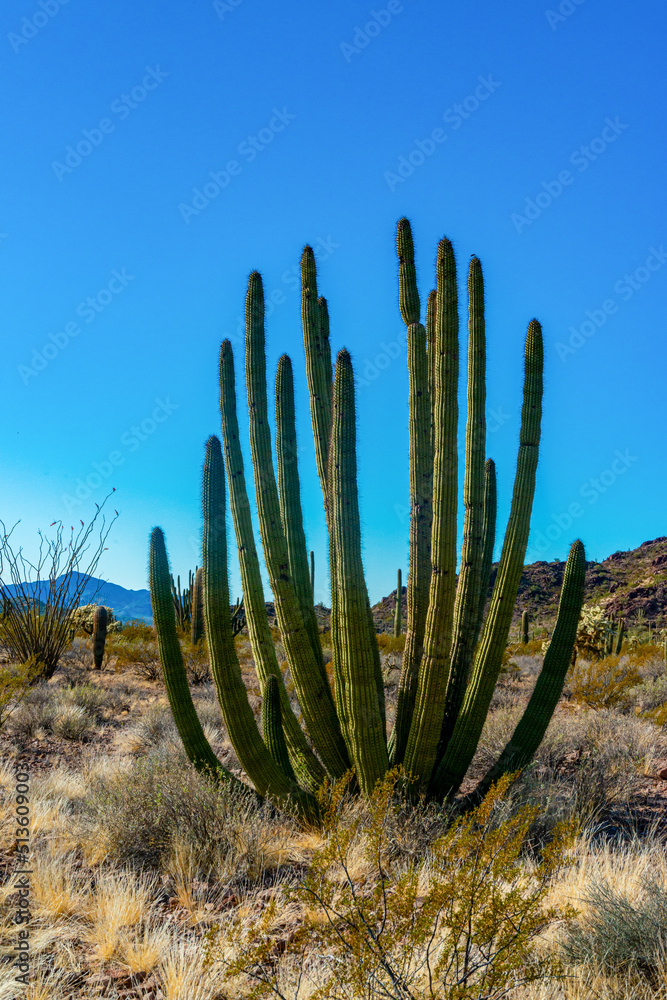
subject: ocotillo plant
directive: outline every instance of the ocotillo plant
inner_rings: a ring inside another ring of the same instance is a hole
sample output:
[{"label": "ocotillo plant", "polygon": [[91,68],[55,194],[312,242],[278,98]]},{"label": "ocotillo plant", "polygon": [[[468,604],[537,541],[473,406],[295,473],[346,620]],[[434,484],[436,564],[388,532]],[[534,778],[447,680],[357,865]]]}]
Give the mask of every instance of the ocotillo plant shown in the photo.
[{"label": "ocotillo plant", "polygon": [[521,625],[521,632],[522,638],[521,640],[524,645],[529,642],[529,614],[527,610],[524,610],[522,614]]},{"label": "ocotillo plant", "polygon": [[[260,533],[282,641],[310,743],[299,726],[287,696],[269,632],[241,453],[231,343],[224,341],[220,356],[220,389],[224,458],[239,557],[250,640],[265,703],[264,741],[248,706],[228,628],[226,550],[219,535],[225,517],[221,451],[214,438],[208,441],[204,493],[204,601],[207,638],[222,711],[238,757],[258,791],[313,817],[312,790],[326,777],[339,778],[353,765],[360,790],[369,794],[391,765],[403,763],[411,791],[442,800],[456,793],[476,751],[506,647],[526,552],[539,448],[542,398],[542,332],[536,319],[529,324],[525,350],[525,375],[517,467],[509,519],[488,611],[484,618],[495,539],[496,501],[495,465],[485,454],[485,334],[483,278],[479,259],[471,259],[468,282],[469,320],[467,416],[465,450],[463,548],[457,585],[458,403],[459,334],[456,267],[451,243],[444,238],[438,247],[435,291],[429,295],[425,326],[421,323],[411,230],[405,218],[398,225],[400,311],[407,328],[410,450],[410,543],[406,639],[395,726],[387,739],[382,671],[363,568],[357,480],[355,392],[352,359],[344,348],[332,363],[327,302],[318,296],[314,254],[308,246],[302,256],[302,319],[316,459],[328,529],[332,604],[333,691],[329,686],[317,630],[300,500],[291,362],[285,355],[279,361],[275,392],[277,478],[274,468],[267,400],[263,286],[257,271],[250,275],[246,305],[246,377],[251,451]],[[550,720],[571,655],[583,597],[584,549],[575,541],[568,558],[557,621],[537,686],[513,740],[498,761],[499,772],[528,762]],[[203,767],[217,768],[189,708],[182,665],[169,632],[161,646],[168,693],[189,757]],[[157,529],[152,589],[168,592],[168,571],[161,532]]]},{"label": "ocotillo plant", "polygon": [[94,664],[95,669],[101,669],[104,654],[108,620],[108,614],[105,606],[98,606],[95,610],[93,618],[93,628],[92,637]]},{"label": "ocotillo plant", "polygon": [[396,602],[394,621],[394,636],[398,638],[401,634],[402,622],[402,573],[400,567],[397,572],[397,579]]}]

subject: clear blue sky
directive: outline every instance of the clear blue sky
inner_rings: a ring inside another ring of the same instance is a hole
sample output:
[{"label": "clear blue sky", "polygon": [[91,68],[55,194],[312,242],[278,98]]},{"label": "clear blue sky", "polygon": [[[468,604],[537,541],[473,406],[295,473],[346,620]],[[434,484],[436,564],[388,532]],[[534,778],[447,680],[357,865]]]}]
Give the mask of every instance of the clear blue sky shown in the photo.
[{"label": "clear blue sky", "polygon": [[[206,436],[218,432],[217,357],[222,337],[238,335],[248,273],[257,268],[277,301],[267,322],[269,372],[283,351],[292,355],[296,373],[302,480],[309,542],[317,553],[317,595],[327,602],[324,532],[306,394],[296,272],[302,247],[310,241],[318,252],[321,292],[329,299],[334,350],[346,345],[365,384],[358,386],[358,436],[364,555],[372,602],[394,589],[397,566],[407,569],[408,444],[405,333],[398,310],[395,223],[404,214],[412,220],[423,299],[432,285],[436,244],[446,234],[457,248],[463,302],[469,255],[481,257],[487,288],[489,453],[498,465],[501,530],[507,517],[518,444],[524,331],[533,315],[543,323],[547,359],[543,438],[528,560],[563,558],[577,535],[595,560],[667,533],[665,292],[667,285],[664,44],[667,14],[659,0],[584,2],[453,5],[412,1],[273,4],[267,0],[86,3],[79,0],[5,0],[0,13],[1,114],[3,142],[0,229],[3,343],[0,517],[10,524],[21,517],[20,537],[30,547],[40,526],[88,519],[111,485],[120,511],[99,574],[128,588],[146,587],[148,531],[157,523],[165,529],[174,571],[183,574],[198,561],[200,475]],[[89,480],[91,495],[76,503],[76,485]],[[242,376],[242,343],[236,347],[237,378]]]}]

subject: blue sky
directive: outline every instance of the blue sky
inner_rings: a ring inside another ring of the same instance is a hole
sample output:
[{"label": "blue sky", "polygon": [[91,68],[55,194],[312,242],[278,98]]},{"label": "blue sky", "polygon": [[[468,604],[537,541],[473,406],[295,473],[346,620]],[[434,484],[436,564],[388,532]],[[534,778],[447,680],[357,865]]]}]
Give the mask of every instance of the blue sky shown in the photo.
[{"label": "blue sky", "polygon": [[2,516],[30,550],[39,527],[88,519],[111,486],[119,512],[99,574],[128,588],[146,587],[148,531],[158,523],[165,530],[174,571],[184,575],[198,560],[200,478],[206,437],[218,432],[217,359],[221,339],[234,337],[238,380],[242,375],[241,317],[249,271],[259,269],[274,303],[266,325],[270,377],[282,352],[290,353],[295,367],[302,481],[309,543],[317,553],[317,596],[327,602],[325,536],[306,394],[297,270],[302,246],[311,242],[319,260],[320,291],[329,299],[333,347],[350,349],[357,372],[359,474],[365,563],[372,602],[393,590],[398,566],[407,569],[408,446],[405,335],[398,308],[395,224],[403,214],[412,220],[423,301],[432,285],[437,241],[447,234],[456,247],[464,306],[467,263],[473,252],[483,261],[487,293],[489,453],[498,467],[501,538],[509,507],[518,441],[524,336],[533,315],[543,322],[546,362],[543,438],[528,560],[565,558],[572,539],[581,536],[590,559],[666,534],[664,301],[667,284],[665,149],[664,4],[640,0],[630,9],[619,0],[512,4],[440,5],[417,0],[278,5],[262,0],[87,4],[77,0],[5,0],[0,15],[3,156],[0,213],[0,274],[3,308]]}]

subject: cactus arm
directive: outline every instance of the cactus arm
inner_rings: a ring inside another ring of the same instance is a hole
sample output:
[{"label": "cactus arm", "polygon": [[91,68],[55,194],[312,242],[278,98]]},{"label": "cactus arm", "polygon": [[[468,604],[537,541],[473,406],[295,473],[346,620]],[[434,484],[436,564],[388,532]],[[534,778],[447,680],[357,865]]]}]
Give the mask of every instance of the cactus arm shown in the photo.
[{"label": "cactus arm", "polygon": [[306,361],[306,371],[309,393],[317,468],[326,504],[327,500],[327,467],[332,415],[332,368],[326,302],[318,299],[315,257],[311,247],[305,246],[301,261],[302,297],[302,321]]},{"label": "cactus arm", "polygon": [[338,598],[339,666],[344,683],[346,730],[349,748],[360,785],[365,794],[370,794],[388,769],[384,697],[377,642],[369,630],[369,605],[361,555],[361,539],[357,483],[356,440],[354,382],[351,360],[347,350],[341,350],[337,357],[334,387],[333,421],[329,459],[332,535],[339,586]]},{"label": "cactus arm", "polygon": [[497,510],[497,490],[495,462],[488,458],[485,464],[484,489],[483,546],[483,555],[480,591],[475,630],[475,645],[478,640],[484,616],[484,612],[488,595],[495,543]]},{"label": "cactus arm", "polygon": [[310,552],[310,576],[311,598],[314,604],[315,590],[315,554],[312,549]]},{"label": "cactus arm", "polygon": [[[402,763],[411,723],[423,650],[423,639],[428,605],[431,568],[430,552],[432,517],[432,470],[433,466],[430,383],[430,360],[427,349],[427,334],[419,319],[420,302],[416,284],[413,241],[408,219],[401,219],[397,229],[397,249],[399,261],[399,297],[402,317],[407,327],[407,341],[409,384],[410,480],[410,555],[407,586],[407,608],[406,637],[397,700],[396,717],[389,743],[391,766]],[[432,326],[435,312],[431,309],[430,321]]]},{"label": "cactus arm", "polygon": [[458,372],[458,307],[455,260],[450,240],[443,239],[438,246],[435,363],[433,510],[431,557],[432,568],[423,652],[417,693],[404,761],[406,771],[422,789],[426,789],[435,763],[445,705],[447,679],[449,671],[456,575]]},{"label": "cactus arm", "polygon": [[104,654],[106,637],[107,633],[108,615],[107,610],[105,606],[97,606],[93,614],[93,624],[92,639],[94,662],[94,669],[101,670]]},{"label": "cactus arm", "polygon": [[191,640],[193,644],[197,644],[203,636],[204,632],[203,603],[203,578],[202,569],[198,568],[196,572],[192,586],[191,625]]},{"label": "cactus arm", "polygon": [[528,538],[539,449],[543,383],[543,351],[541,326],[534,320],[529,324],[525,353],[525,375],[519,451],[510,514],[488,615],[476,652],[470,679],[452,737],[434,777],[433,786],[438,797],[450,796],[458,789],[476,750],[498,675],[505,649],[523,567]]},{"label": "cactus arm", "polygon": [[474,256],[470,262],[468,279],[469,309],[468,374],[466,440],[464,484],[464,519],[461,561],[454,611],[454,630],[448,686],[440,739],[441,748],[449,742],[463,699],[477,640],[477,621],[484,562],[484,512],[486,424],[485,416],[486,394],[486,350],[483,277],[480,260]]},{"label": "cactus arm", "polygon": [[222,452],[219,439],[213,436],[207,440],[203,477],[203,587],[205,627],[211,662],[211,668],[224,721],[230,738],[240,762],[259,793],[296,812],[307,820],[314,820],[318,812],[315,798],[303,791],[287,776],[268,751],[260,736],[248,698],[234,644],[231,627],[227,561],[225,482]]},{"label": "cactus arm", "polygon": [[288,550],[282,525],[279,500],[272,459],[271,440],[268,418],[264,332],[264,301],[261,277],[256,271],[250,275],[246,304],[246,358],[245,363],[249,418],[250,442],[255,479],[258,518],[267,571],[270,579],[282,641],[285,647],[306,728],[323,763],[332,777],[341,778],[349,769],[350,763],[324,666],[319,639],[317,639],[317,655],[301,614],[290,569]]},{"label": "cactus arm", "polygon": [[281,704],[285,735],[294,769],[303,785],[313,789],[319,786],[327,774],[312,751],[290,705],[278,664],[267,618],[259,563],[246,487],[237,416],[233,356],[230,342],[226,340],[221,346],[220,359],[220,401],[225,459],[230,495],[230,503],[239,555],[239,561],[246,621],[260,684],[264,684],[268,674],[276,674],[281,682]]},{"label": "cactus arm", "polygon": [[172,593],[169,582],[169,566],[163,531],[157,526],[152,532],[150,542],[149,569],[151,602],[160,658],[169,702],[176,726],[188,758],[198,770],[224,779],[239,787],[245,787],[223,767],[211,748],[204,734],[191,697],[177,634]]},{"label": "cactus arm", "polygon": [[624,620],[619,618],[619,621],[615,638],[613,653],[617,656],[621,654],[624,632]]},{"label": "cactus arm", "polygon": [[326,676],[318,627],[313,602],[314,555],[311,551],[311,566],[309,567],[301,504],[301,495],[298,469],[293,377],[291,361],[287,355],[282,355],[278,362],[275,389],[276,427],[276,448],[280,513],[287,546],[290,574],[292,578],[300,611],[321,673]]},{"label": "cactus arm", "polygon": [[394,623],[394,635],[396,638],[400,637],[402,629],[402,575],[400,567],[397,572],[396,606],[395,608]]},{"label": "cactus arm", "polygon": [[296,777],[292,768],[289,757],[282,724],[280,700],[279,683],[275,675],[269,674],[266,679],[263,690],[262,713],[262,730],[264,742],[272,758],[289,780],[296,781]]},{"label": "cactus arm", "polygon": [[521,640],[524,645],[528,643],[529,639],[529,615],[527,610],[523,610],[521,618]]},{"label": "cactus arm", "polygon": [[498,759],[479,783],[473,794],[475,801],[481,800],[493,782],[506,773],[521,769],[529,763],[541,743],[561,694],[566,674],[569,667],[583,601],[586,567],[584,545],[578,540],[572,544],[566,565],[555,628],[530,700],[511,738]]}]

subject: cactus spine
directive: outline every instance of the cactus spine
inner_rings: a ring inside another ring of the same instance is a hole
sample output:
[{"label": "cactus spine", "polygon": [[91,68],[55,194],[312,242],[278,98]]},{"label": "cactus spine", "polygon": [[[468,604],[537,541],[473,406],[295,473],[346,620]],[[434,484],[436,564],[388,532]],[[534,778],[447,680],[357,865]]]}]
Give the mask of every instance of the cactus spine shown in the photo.
[{"label": "cactus spine", "polygon": [[397,572],[396,606],[395,608],[394,623],[394,635],[397,639],[401,635],[402,625],[402,575],[400,567]]},{"label": "cactus spine", "polygon": [[521,640],[524,645],[529,642],[529,614],[527,610],[522,611],[521,626]]},{"label": "cactus spine", "polygon": [[92,642],[93,648],[94,666],[96,670],[100,670],[102,666],[107,632],[108,618],[107,608],[104,606],[98,606],[95,610],[93,616],[93,623]]}]

